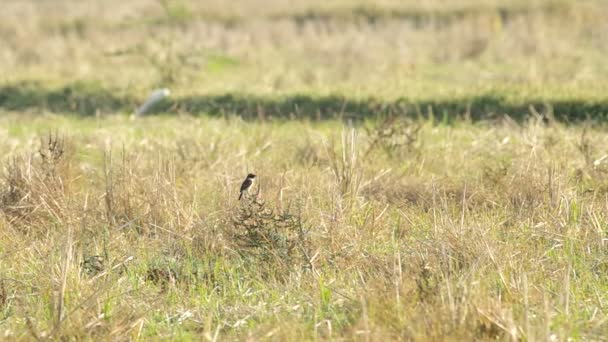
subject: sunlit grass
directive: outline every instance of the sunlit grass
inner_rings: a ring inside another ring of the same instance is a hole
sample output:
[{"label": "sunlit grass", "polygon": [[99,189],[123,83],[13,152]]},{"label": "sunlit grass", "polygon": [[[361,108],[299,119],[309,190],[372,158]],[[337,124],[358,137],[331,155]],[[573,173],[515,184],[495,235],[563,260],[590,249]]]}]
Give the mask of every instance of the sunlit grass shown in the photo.
[{"label": "sunlit grass", "polygon": [[[210,337],[304,339],[367,336],[378,339],[478,338],[598,338],[606,332],[601,307],[605,293],[603,245],[605,214],[606,175],[601,147],[605,144],[605,128],[581,129],[531,120],[521,126],[512,122],[444,125],[423,121],[406,121],[404,128],[374,121],[350,129],[335,121],[316,123],[294,122],[258,123],[227,119],[153,117],[130,122],[127,116],[82,119],[54,116],[21,118],[5,113],[0,147],[5,160],[1,248],[2,252],[3,334],[12,337],[44,336],[84,338],[151,337],[193,338]],[[289,212],[301,219],[307,236],[305,259],[274,259],[273,253],[281,253],[281,243],[254,250],[236,240],[234,220],[240,207],[251,205],[237,200],[239,183],[249,170],[259,174],[259,200],[276,213]],[[65,137],[64,151],[52,168],[40,159],[50,131]],[[331,170],[336,165],[360,178],[344,188],[345,178]],[[371,148],[375,127],[393,130]],[[85,261],[96,255],[104,261],[98,269],[85,268]],[[62,319],[58,322],[58,301],[63,303]],[[10,197],[11,187],[17,187],[21,196]]]},{"label": "sunlit grass", "polygon": [[[5,339],[126,340],[464,340],[603,340],[608,334],[606,310],[608,259],[605,252],[608,189],[607,114],[606,20],[608,9],[604,1],[390,1],[278,1],[270,0],[200,1],[8,1],[0,12],[0,157],[0,336]],[[145,117],[130,116],[154,89],[168,87],[172,95]],[[239,186],[249,171],[258,175],[257,184],[239,201]]]}]

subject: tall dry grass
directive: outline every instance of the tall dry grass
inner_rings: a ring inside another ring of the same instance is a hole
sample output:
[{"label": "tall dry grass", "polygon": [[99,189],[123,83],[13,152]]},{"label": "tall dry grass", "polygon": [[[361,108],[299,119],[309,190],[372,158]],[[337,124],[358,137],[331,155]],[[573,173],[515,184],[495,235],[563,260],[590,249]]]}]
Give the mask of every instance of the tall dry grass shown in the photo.
[{"label": "tall dry grass", "polygon": [[[608,333],[606,306],[608,260],[605,253],[608,181],[605,127],[596,120],[571,126],[555,121],[554,108],[578,118],[605,110],[606,3],[602,1],[331,1],[161,1],[97,2],[9,0],[0,12],[0,36],[5,47],[0,51],[0,150],[2,169],[0,188],[0,337],[6,339],[134,340],[139,339],[216,340],[603,340]],[[130,122],[119,113],[158,86],[169,87],[177,100],[168,111],[181,114],[220,107],[218,117],[158,116]],[[333,121],[319,109],[316,120],[275,120],[274,116],[300,118],[299,104],[337,109]],[[395,97],[430,106],[411,106],[415,116],[395,116],[389,101]],[[240,182],[249,171],[258,174],[257,186],[245,200],[237,201]],[[497,103],[528,112],[522,122],[484,109]],[[379,114],[346,124],[355,113],[344,112],[347,107]],[[469,106],[474,98],[486,115],[473,123]],[[447,102],[443,108],[468,108],[464,113],[442,111],[432,105]],[[542,112],[527,103],[529,97],[546,106]],[[95,114],[86,118],[53,115],[57,113]],[[353,104],[368,95],[379,99],[360,105]]]},{"label": "tall dry grass", "polygon": [[[4,157],[0,251],[1,334],[6,338],[141,339],[145,338],[208,339],[382,339],[411,340],[445,339],[556,340],[574,339],[601,340],[606,333],[605,288],[606,157],[604,128],[578,128],[534,118],[522,124],[508,120],[447,126],[425,121],[390,120],[343,128],[340,123],[245,123],[237,119],[151,118],[132,123],[121,117],[101,119],[64,119],[35,117],[29,125],[8,119],[0,141]],[[249,170],[259,175],[259,188],[243,201],[237,201],[239,183]],[[416,141],[394,147],[393,141],[408,141],[415,130]],[[50,127],[54,133],[50,135],[35,127]]]}]

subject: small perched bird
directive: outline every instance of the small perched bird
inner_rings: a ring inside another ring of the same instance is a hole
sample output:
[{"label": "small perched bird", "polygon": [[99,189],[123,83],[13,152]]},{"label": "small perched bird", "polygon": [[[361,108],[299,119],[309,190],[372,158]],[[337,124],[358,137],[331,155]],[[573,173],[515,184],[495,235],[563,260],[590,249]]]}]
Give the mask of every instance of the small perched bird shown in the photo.
[{"label": "small perched bird", "polygon": [[239,200],[241,200],[242,197],[244,192],[248,192],[249,189],[253,184],[256,177],[256,175],[251,173],[250,172],[247,176],[247,177],[242,184],[240,190]]}]

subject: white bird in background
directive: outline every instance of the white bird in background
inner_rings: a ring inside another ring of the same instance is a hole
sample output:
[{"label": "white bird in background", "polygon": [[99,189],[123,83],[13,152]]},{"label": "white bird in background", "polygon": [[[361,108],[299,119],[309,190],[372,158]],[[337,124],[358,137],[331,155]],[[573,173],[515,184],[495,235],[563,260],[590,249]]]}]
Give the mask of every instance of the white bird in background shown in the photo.
[{"label": "white bird in background", "polygon": [[166,88],[161,88],[163,89],[158,89],[153,91],[146,101],[135,111],[135,116],[140,116],[144,114],[148,111],[155,105],[170,95],[170,90]]}]

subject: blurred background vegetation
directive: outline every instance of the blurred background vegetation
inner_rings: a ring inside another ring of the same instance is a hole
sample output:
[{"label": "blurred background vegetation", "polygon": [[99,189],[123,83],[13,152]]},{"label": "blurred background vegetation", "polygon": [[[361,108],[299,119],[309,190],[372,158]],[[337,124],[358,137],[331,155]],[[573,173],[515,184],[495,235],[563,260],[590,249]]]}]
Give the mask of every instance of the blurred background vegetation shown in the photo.
[{"label": "blurred background vegetation", "polygon": [[603,117],[608,111],[607,90],[608,66],[605,62],[608,49],[608,2],[599,0],[569,1],[561,0],[505,1],[492,0],[370,1],[299,1],[279,0],[191,1],[179,0],[89,1],[59,0],[55,1],[7,0],[0,14],[0,34],[4,44],[0,56],[0,108],[7,110],[42,110],[83,114],[130,111],[156,87],[170,87],[174,99],[159,110],[167,112],[286,116],[365,115],[387,109],[397,112],[428,114],[431,108],[438,114],[484,116],[494,113],[506,113],[515,116],[529,113],[529,104],[555,112],[556,116],[570,118]]}]

